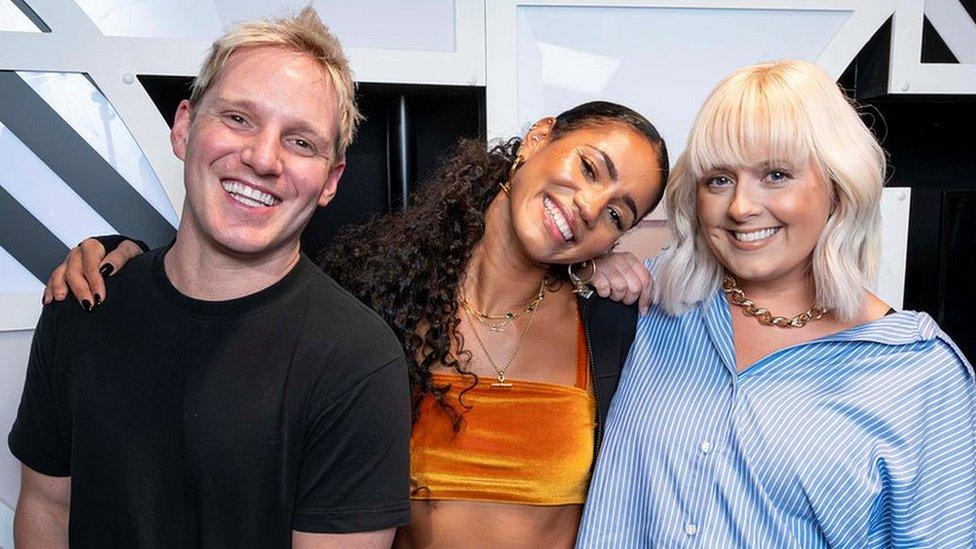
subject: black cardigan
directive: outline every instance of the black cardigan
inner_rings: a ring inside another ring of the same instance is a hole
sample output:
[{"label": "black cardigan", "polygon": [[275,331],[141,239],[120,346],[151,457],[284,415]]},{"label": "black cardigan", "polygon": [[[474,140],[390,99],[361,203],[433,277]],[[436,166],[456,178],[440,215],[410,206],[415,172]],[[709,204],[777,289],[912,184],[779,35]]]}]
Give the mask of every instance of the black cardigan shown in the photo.
[{"label": "black cardigan", "polygon": [[591,376],[593,383],[593,389],[597,404],[594,452],[594,462],[599,453],[608,411],[619,381],[623,365],[635,336],[637,317],[637,305],[626,305],[593,295],[590,299],[579,297],[579,308],[586,335],[589,352]]}]

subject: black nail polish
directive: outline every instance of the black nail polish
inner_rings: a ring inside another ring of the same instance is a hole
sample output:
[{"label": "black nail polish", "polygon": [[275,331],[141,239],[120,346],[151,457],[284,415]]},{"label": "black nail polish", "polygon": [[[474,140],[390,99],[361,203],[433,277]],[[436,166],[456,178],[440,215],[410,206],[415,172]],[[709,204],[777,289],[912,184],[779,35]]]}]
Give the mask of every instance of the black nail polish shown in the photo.
[{"label": "black nail polish", "polygon": [[100,305],[102,301],[101,297],[98,293],[94,293],[94,306],[96,307]]},{"label": "black nail polish", "polygon": [[92,304],[89,300],[85,299],[81,302],[83,309],[89,313],[92,309]]},{"label": "black nail polish", "polygon": [[99,272],[103,277],[107,277],[111,275],[114,270],[114,265],[106,263],[100,267]]}]

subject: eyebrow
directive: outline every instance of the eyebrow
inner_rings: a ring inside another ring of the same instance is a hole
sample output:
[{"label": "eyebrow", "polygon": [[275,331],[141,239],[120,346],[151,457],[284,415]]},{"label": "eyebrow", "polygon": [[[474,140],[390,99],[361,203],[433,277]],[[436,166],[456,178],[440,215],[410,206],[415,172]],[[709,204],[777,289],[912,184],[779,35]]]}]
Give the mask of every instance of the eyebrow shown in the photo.
[{"label": "eyebrow", "polygon": [[618,180],[618,172],[616,167],[612,159],[606,152],[599,148],[594,146],[590,145],[590,147],[599,153],[603,159],[604,162],[607,167],[610,177],[614,181]]}]

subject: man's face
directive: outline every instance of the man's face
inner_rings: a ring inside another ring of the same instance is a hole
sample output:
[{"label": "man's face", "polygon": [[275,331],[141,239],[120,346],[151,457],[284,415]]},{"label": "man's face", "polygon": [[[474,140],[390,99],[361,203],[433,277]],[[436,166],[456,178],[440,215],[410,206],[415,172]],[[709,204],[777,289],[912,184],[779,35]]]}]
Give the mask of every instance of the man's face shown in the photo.
[{"label": "man's face", "polygon": [[257,47],[232,53],[215,81],[191,114],[189,103],[184,100],[177,112],[171,137],[175,154],[183,160],[186,194],[181,227],[201,244],[231,255],[260,255],[298,249],[300,234],[317,207],[326,205],[332,198],[346,163],[335,158],[335,144],[338,137],[338,97],[331,80],[310,57],[275,47]]}]

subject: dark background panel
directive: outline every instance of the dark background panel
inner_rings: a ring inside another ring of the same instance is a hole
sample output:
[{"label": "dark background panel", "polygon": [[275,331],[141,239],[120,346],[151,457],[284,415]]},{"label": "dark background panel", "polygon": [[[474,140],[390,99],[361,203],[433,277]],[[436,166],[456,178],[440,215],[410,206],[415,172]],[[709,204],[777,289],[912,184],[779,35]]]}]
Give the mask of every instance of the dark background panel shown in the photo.
[{"label": "dark background panel", "polygon": [[[976,358],[976,331],[959,320],[973,310],[972,279],[976,272],[972,265],[976,252],[976,241],[972,237],[976,220],[970,202],[955,204],[976,191],[976,153],[972,122],[976,119],[976,95],[931,95],[887,94],[887,87],[890,35],[890,20],[874,35],[838,81],[860,105],[865,122],[871,127],[889,156],[888,186],[912,188],[907,254],[904,308],[928,312],[960,346],[971,360]],[[924,62],[953,62],[954,57],[928,22],[921,57]]]}]

